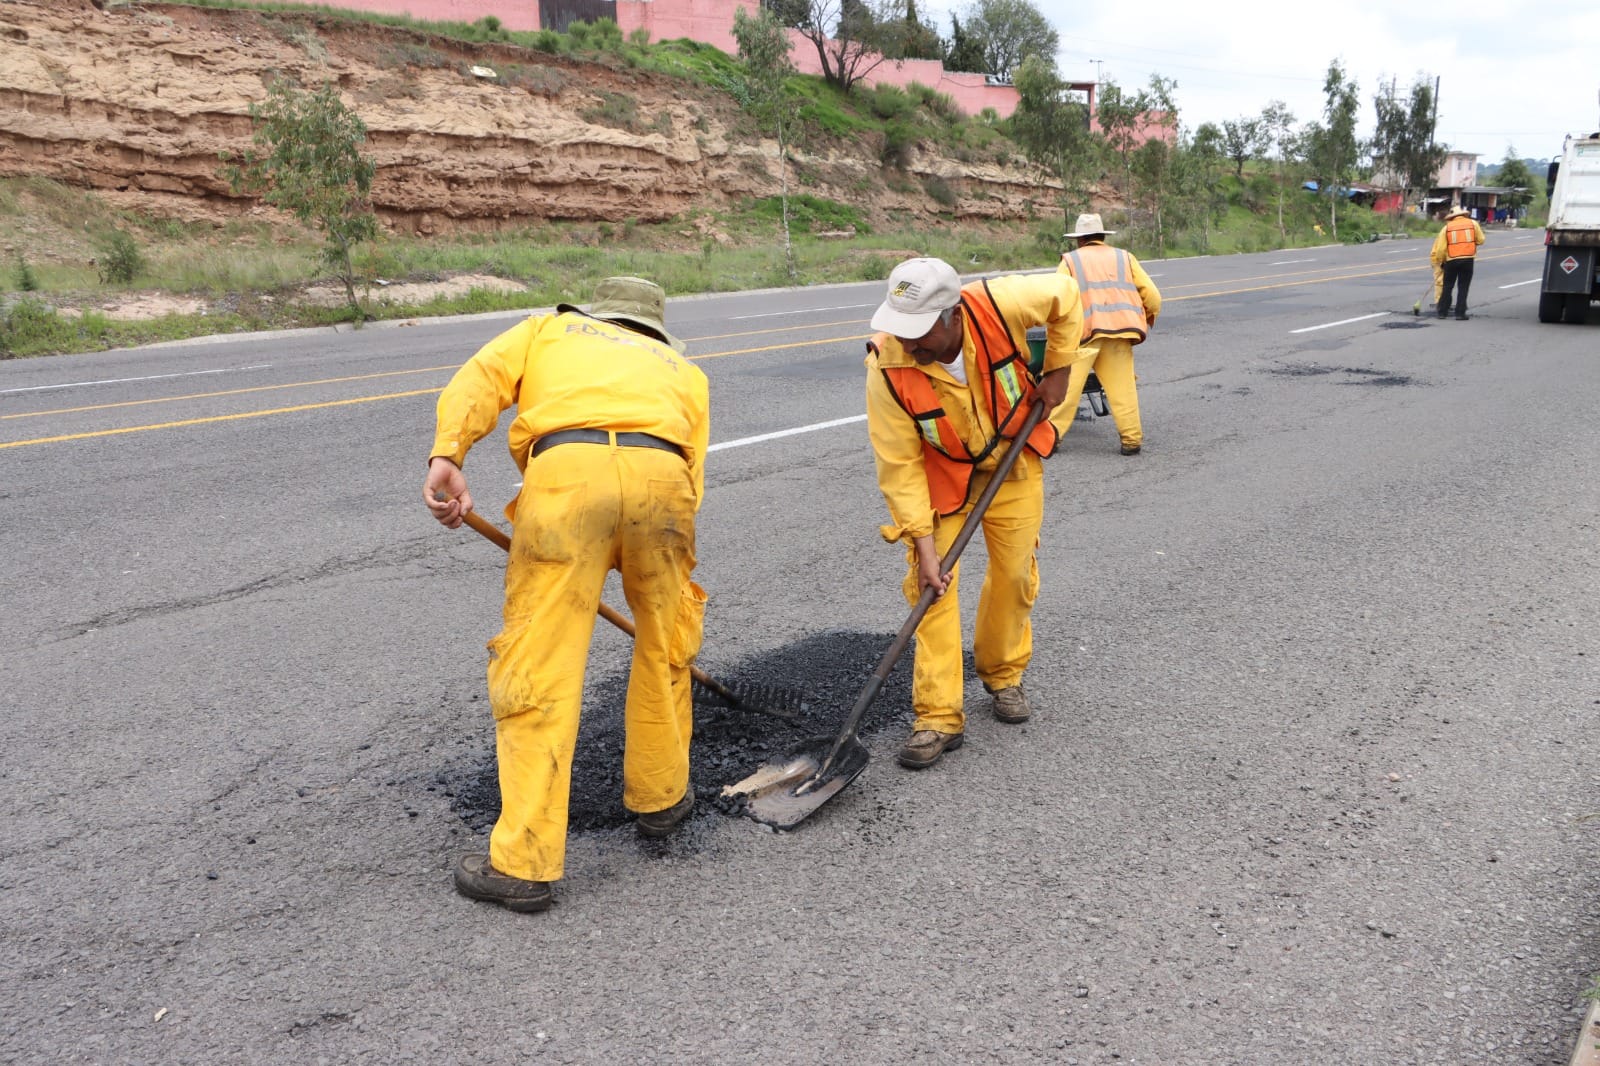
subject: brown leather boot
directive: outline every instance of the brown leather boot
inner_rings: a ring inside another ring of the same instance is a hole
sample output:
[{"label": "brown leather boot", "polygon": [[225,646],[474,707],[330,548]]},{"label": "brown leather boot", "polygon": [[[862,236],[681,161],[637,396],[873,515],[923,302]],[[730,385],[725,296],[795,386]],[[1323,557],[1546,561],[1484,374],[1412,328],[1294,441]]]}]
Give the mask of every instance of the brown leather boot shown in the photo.
[{"label": "brown leather boot", "polygon": [[960,748],[964,740],[964,733],[950,734],[942,733],[932,730],[917,730],[912,733],[898,755],[898,760],[902,766],[912,769],[922,769],[934,765],[945,751],[951,751]]},{"label": "brown leather boot", "polygon": [[689,788],[682,799],[672,806],[660,811],[639,814],[637,818],[637,830],[643,836],[658,839],[668,836],[691,812],[694,802],[693,790]]},{"label": "brown leather boot", "polygon": [[1021,685],[998,690],[993,693],[993,714],[996,719],[1006,724],[1019,724],[1028,720],[1031,716],[1031,708]]}]

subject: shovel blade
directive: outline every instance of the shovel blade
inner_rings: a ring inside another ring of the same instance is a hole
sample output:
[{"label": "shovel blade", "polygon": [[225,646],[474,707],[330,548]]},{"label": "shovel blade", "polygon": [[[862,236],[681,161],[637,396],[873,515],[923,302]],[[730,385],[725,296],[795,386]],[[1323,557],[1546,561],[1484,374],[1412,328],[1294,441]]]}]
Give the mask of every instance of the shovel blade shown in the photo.
[{"label": "shovel blade", "polygon": [[745,812],[755,820],[778,829],[789,829],[801,822],[847,786],[865,769],[870,757],[866,748],[852,736],[844,746],[825,777],[819,777],[819,771],[837,740],[832,737],[818,737],[807,741],[786,755],[768,761],[744,779],[723,789],[723,796],[743,798]]}]

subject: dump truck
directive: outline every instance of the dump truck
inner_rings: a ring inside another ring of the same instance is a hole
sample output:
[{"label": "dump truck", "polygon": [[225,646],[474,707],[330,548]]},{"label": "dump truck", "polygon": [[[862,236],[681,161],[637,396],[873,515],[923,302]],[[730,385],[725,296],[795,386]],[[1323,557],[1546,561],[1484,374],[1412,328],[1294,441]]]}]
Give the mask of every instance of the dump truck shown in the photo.
[{"label": "dump truck", "polygon": [[1538,318],[1544,324],[1561,321],[1581,325],[1588,320],[1591,300],[1600,300],[1600,131],[1585,137],[1567,136],[1560,157],[1550,163],[1547,178],[1549,216],[1546,231],[1547,252],[1539,297]]}]

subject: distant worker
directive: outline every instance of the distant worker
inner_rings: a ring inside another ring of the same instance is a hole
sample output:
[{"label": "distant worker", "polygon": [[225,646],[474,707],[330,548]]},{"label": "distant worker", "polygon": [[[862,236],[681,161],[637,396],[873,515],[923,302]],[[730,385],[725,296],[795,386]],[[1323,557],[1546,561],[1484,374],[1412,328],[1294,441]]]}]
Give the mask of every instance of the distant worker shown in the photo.
[{"label": "distant worker", "polygon": [[1474,268],[1474,259],[1477,248],[1485,242],[1485,235],[1479,224],[1470,217],[1467,208],[1458,206],[1450,210],[1432,248],[1430,258],[1432,263],[1443,270],[1442,279],[1437,306],[1437,317],[1442,319],[1448,316],[1454,289],[1454,317],[1458,320],[1468,320],[1467,301]]},{"label": "distant worker", "polygon": [[1121,455],[1128,456],[1140,454],[1143,438],[1136,388],[1133,347],[1143,342],[1161,310],[1161,295],[1134,255],[1106,244],[1104,239],[1116,231],[1107,231],[1099,214],[1081,214],[1068,238],[1077,241],[1075,250],[1065,253],[1057,271],[1073,276],[1079,286],[1083,309],[1083,343],[1099,348],[1093,363],[1073,370],[1065,402],[1065,410],[1074,414],[1091,369],[1100,382],[1119,434]]},{"label": "distant worker", "polygon": [[[959,565],[942,574],[940,563],[1037,397],[1052,411],[1074,414],[1060,405],[1075,367],[1091,354],[1080,349],[1082,311],[1076,284],[1065,274],[999,276],[962,285],[955,269],[940,259],[916,258],[901,262],[889,275],[887,296],[870,320],[877,333],[868,344],[866,394],[868,427],[879,483],[893,523],[880,529],[885,540],[904,543],[908,568],[902,591],[913,605],[929,585],[939,593],[917,629],[913,673],[914,725],[897,758],[907,769],[927,768],[963,743],[965,690],[961,617],[956,596]],[[1036,553],[1043,512],[1043,462],[1057,446],[1061,429],[1047,418],[1029,436],[1017,461],[981,519],[988,562],[977,611],[973,650],[976,672],[993,699],[992,713],[1002,723],[1024,723],[1032,712],[1020,683],[1032,653],[1031,611],[1039,585]],[[1036,381],[1028,370],[1027,330],[1037,325],[1048,329],[1042,374]]]},{"label": "distant worker", "polygon": [[684,345],[664,329],[665,296],[658,286],[641,278],[615,277],[599,282],[589,313],[561,303],[554,314],[533,315],[485,344],[453,377],[441,394],[423,499],[438,522],[457,528],[473,505],[461,467],[471,446],[491,432],[505,408],[518,406],[507,436],[512,456],[525,478],[516,502],[505,582],[504,628],[489,644],[488,691],[495,723],[501,806],[486,854],[462,856],[455,870],[455,887],[461,895],[529,913],[549,908],[563,870],[571,777],[587,657],[603,585],[610,570],[618,570],[636,631],[626,700],[622,798],[644,836],[665,837],[688,815],[694,803],[688,770],[692,719],[689,666],[700,644],[705,594],[691,580],[709,429],[707,376],[680,355]]}]

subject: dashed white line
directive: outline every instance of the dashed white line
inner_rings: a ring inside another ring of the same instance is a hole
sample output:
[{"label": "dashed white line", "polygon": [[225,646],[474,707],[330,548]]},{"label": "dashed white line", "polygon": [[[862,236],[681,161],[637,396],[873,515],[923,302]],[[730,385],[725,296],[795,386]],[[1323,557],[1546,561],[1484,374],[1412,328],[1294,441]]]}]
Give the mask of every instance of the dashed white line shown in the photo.
[{"label": "dashed white line", "polygon": [[708,453],[787,437],[866,421],[866,414],[827,421],[759,435],[712,444],[707,448]]},{"label": "dashed white line", "polygon": [[1311,263],[1317,261],[1314,259],[1303,259],[1299,260],[1280,261],[1269,264],[1274,266],[1281,265],[1290,265],[1307,263]]},{"label": "dashed white line", "polygon": [[1520,282],[1499,286],[1500,290],[1518,287],[1531,284],[1539,283],[1543,278],[1535,278]]},{"label": "dashed white line", "polygon": [[1390,313],[1386,311],[1357,317],[1289,331],[1293,334],[1304,333],[1367,320],[1385,316]]}]

